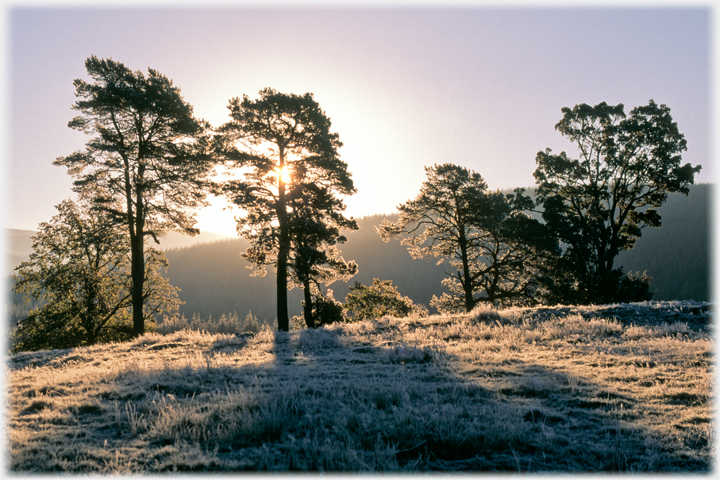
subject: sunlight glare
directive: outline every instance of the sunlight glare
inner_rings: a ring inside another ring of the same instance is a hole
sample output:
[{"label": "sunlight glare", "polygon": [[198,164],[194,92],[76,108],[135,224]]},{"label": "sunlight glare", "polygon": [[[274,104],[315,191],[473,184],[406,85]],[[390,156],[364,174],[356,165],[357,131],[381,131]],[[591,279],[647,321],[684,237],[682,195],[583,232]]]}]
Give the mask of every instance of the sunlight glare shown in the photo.
[{"label": "sunlight glare", "polygon": [[209,205],[201,210],[198,214],[196,227],[203,232],[209,232],[224,235],[228,237],[237,237],[236,224],[234,217],[236,210],[233,205],[225,198],[212,195],[208,199]]},{"label": "sunlight glare", "polygon": [[282,183],[286,184],[290,183],[291,179],[290,171],[289,170],[287,165],[283,165],[282,169],[277,168],[277,167],[274,169],[276,174],[282,182]]}]

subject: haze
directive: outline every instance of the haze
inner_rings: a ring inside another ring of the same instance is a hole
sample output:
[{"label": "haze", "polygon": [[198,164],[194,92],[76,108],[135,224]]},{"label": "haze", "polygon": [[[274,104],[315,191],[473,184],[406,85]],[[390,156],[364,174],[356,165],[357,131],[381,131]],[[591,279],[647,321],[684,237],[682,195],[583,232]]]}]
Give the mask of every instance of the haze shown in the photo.
[{"label": "haze", "polygon": [[[9,10],[8,134],[10,146],[6,177],[5,227],[32,230],[55,214],[54,205],[71,196],[71,178],[51,161],[80,149],[89,138],[66,127],[73,115],[74,78],[86,78],[83,61],[92,54],[122,62],[133,70],[155,69],[172,79],[199,116],[218,126],[228,120],[228,99],[246,94],[255,99],[263,86],[289,93],[312,92],[344,142],[340,155],[348,164],[359,193],[346,201],[349,216],[388,213],[416,194],[424,177],[423,166],[449,162],[479,171],[492,190],[534,185],[535,153],[548,147],[575,152],[554,129],[563,107],[583,103],[624,103],[627,111],[652,99],[668,105],[689,145],[682,161],[704,166],[695,182],[711,182],[713,175],[709,143],[711,14],[710,8],[609,8],[605,9],[442,7],[406,8],[70,8],[13,8]],[[198,217],[200,230],[235,235],[233,213],[221,209],[223,202],[217,200]]]}]

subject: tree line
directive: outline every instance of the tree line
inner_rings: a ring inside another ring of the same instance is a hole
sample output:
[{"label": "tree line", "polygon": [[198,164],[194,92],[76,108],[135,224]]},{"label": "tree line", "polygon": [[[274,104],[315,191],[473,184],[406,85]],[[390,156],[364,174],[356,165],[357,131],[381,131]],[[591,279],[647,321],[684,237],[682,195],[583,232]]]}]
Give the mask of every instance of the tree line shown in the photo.
[{"label": "tree line", "polygon": [[[236,313],[240,321],[250,312],[264,324],[275,325],[275,297],[269,294],[275,289],[273,275],[251,278],[251,265],[239,256],[249,245],[245,239],[238,237],[164,249],[169,264],[164,274],[170,284],[179,288],[179,315],[189,322],[194,318],[202,318],[206,329],[217,324],[224,314],[228,319]],[[658,210],[663,220],[663,228],[646,230],[634,248],[618,255],[618,263],[627,271],[646,271],[651,279],[651,291],[655,300],[682,300],[711,301],[710,278],[710,197],[713,186],[709,184],[691,185],[690,195],[670,194],[666,203]],[[385,219],[397,221],[397,214],[374,215],[357,218],[358,230],[346,232],[347,241],[342,248],[343,256],[358,262],[358,273],[347,282],[336,282],[329,286],[335,299],[343,301],[356,281],[369,287],[375,278],[390,280],[401,294],[410,298],[414,303],[427,306],[431,315],[438,312],[429,303],[433,296],[440,296],[445,288],[440,284],[445,276],[446,263],[437,266],[434,258],[413,260],[405,247],[397,241],[383,242],[373,229]],[[35,302],[23,304],[22,294],[9,294],[11,327],[40,305]],[[302,295],[297,288],[288,292],[289,315],[302,316]],[[27,259],[28,253],[17,257],[16,265]],[[28,250],[32,250],[29,238],[35,232],[27,232]],[[169,323],[164,315],[156,327]],[[535,198],[534,189],[528,188],[529,197]],[[167,237],[162,237],[160,246],[165,247]]]},{"label": "tree line", "polygon": [[[634,248],[618,255],[617,265],[628,271],[646,271],[651,278],[650,290],[655,300],[683,300],[710,301],[710,197],[712,184],[691,185],[689,196],[670,194],[667,202],[658,210],[663,220],[663,228],[646,230]],[[166,274],[170,283],[180,288],[180,314],[189,319],[196,315],[215,320],[235,311],[241,319],[249,312],[268,323],[275,324],[275,299],[267,294],[274,289],[272,274],[262,278],[251,276],[250,264],[238,255],[248,247],[248,242],[241,237],[208,243],[165,250],[169,264]],[[390,280],[401,294],[410,298],[414,303],[427,306],[430,314],[438,313],[429,303],[433,296],[441,296],[445,288],[441,283],[446,276],[447,262],[438,265],[434,257],[414,260],[399,241],[383,242],[373,229],[387,219],[396,223],[398,214],[375,215],[356,218],[358,230],[346,232],[347,241],[342,248],[343,257],[355,260],[358,265],[358,273],[346,282],[338,281],[329,286],[334,298],[347,304],[346,297],[355,282],[369,287],[375,278]],[[290,316],[302,315],[302,295],[296,288],[288,293]],[[528,188],[528,196],[535,198],[534,190]]]},{"label": "tree line", "polygon": [[[71,175],[78,202],[64,201],[51,221],[40,225],[30,260],[18,266],[14,289],[44,303],[16,325],[16,349],[33,349],[137,337],[161,314],[173,314],[179,306],[178,291],[157,274],[167,260],[152,244],[168,229],[196,235],[195,212],[207,204],[207,194],[223,195],[238,207],[237,232],[250,243],[242,256],[254,266],[257,275],[266,275],[268,265],[275,269],[277,328],[289,331],[288,290],[297,286],[303,293],[303,317],[307,328],[342,319],[342,306],[328,294],[327,285],[356,275],[357,263],[343,258],[339,247],[348,240],[343,232],[357,230],[356,220],[345,216],[343,198],[356,192],[347,164],[338,156],[342,142],[312,94],[285,94],[266,87],[257,99],[234,97],[228,103],[230,120],[216,129],[195,115],[172,81],[151,68],[146,75],[115,61],[91,56],[84,64],[92,81],[74,80],[77,116],[67,125],[91,136],[84,149],[54,161]],[[469,311],[482,301],[498,305],[586,304],[649,299],[649,277],[625,273],[614,263],[619,253],[632,248],[644,228],[662,226],[657,209],[672,192],[686,193],[700,167],[680,163],[686,143],[667,107],[652,101],[625,114],[623,105],[580,105],[562,109],[563,117],[555,128],[578,147],[578,159],[544,150],[536,155],[537,198],[533,200],[520,188],[509,194],[490,191],[479,173],[450,163],[425,167],[427,177],[416,197],[398,206],[398,221],[384,221],[375,229],[385,242],[399,238],[414,258],[434,258],[448,265],[443,283],[448,291],[429,303],[440,311]],[[354,292],[358,302],[392,293],[380,279],[368,288],[357,283]],[[542,222],[530,215],[531,211],[542,214]]]}]

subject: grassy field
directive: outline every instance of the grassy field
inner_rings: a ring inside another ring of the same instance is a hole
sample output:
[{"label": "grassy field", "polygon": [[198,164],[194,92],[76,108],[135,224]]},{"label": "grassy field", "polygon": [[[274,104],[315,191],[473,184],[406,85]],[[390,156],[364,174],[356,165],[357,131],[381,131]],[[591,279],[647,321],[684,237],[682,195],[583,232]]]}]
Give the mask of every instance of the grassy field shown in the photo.
[{"label": "grassy field", "polygon": [[281,334],[266,327],[256,334],[238,335],[198,333],[186,330],[165,335],[149,334],[129,343],[13,355],[6,360],[7,467],[13,472],[82,472],[115,473],[182,471],[314,471],[653,472],[712,473],[715,438],[712,406],[714,345],[707,303],[663,302],[613,306],[492,310],[480,309],[466,315],[397,319],[387,318]]}]

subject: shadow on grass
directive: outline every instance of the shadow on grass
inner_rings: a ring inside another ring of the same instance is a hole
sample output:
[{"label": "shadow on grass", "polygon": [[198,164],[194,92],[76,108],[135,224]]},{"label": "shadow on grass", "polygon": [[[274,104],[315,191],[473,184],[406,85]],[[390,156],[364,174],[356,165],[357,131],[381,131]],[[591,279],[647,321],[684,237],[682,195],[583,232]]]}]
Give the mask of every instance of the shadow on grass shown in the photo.
[{"label": "shadow on grass", "polygon": [[[467,368],[467,362],[438,343],[420,348],[402,340],[402,335],[380,335],[372,339],[334,327],[285,333],[269,331],[220,339],[198,350],[190,337],[134,343],[126,348],[148,355],[145,367],[134,362],[94,380],[86,399],[64,407],[33,401],[20,412],[20,420],[46,415],[48,425],[22,461],[17,459],[14,470],[111,471],[392,471],[557,472],[634,471],[709,473],[710,461],[697,452],[708,450],[707,439],[686,437],[679,445],[641,421],[647,410],[641,401],[589,378],[571,377],[561,370],[508,358],[492,366]],[[89,363],[93,359],[71,351],[61,351],[44,360],[45,364]],[[677,395],[665,402],[674,409],[708,399]],[[374,335],[394,326],[388,323],[370,330]],[[52,461],[38,444],[54,452]],[[77,382],[63,390],[67,397]]]},{"label": "shadow on grass", "polygon": [[[341,330],[316,329],[289,333],[275,332],[272,346],[273,362],[259,367],[243,367],[228,374],[228,379],[251,379],[257,389],[286,400],[278,402],[280,422],[268,422],[272,429],[255,437],[257,444],[273,443],[285,455],[286,469],[325,469],[313,459],[319,444],[329,442],[337,448],[376,452],[382,447],[392,452],[389,469],[457,471],[627,471],[708,472],[710,464],[692,453],[693,448],[704,447],[708,440],[698,439],[684,451],[676,451],[663,442],[661,433],[641,425],[644,407],[640,400],[598,384],[589,378],[579,378],[545,366],[515,362],[485,374],[492,382],[458,373],[460,359],[438,348],[415,348],[399,343],[344,342]],[[704,399],[689,398],[673,402],[679,406]],[[296,449],[283,440],[289,438],[307,447]],[[226,349],[221,343],[210,350]]]}]

